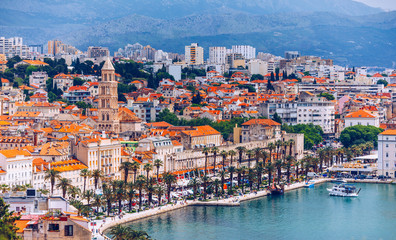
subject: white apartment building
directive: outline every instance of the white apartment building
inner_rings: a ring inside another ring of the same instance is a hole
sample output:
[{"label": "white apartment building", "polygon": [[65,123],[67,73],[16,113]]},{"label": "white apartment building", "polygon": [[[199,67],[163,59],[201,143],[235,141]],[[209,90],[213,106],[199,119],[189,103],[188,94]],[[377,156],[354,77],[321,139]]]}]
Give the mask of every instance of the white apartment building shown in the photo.
[{"label": "white apartment building", "polygon": [[29,77],[29,82],[30,86],[35,85],[40,88],[45,88],[46,86],[46,82],[48,79],[48,74],[45,72],[32,72],[32,73]]},{"label": "white apartment building", "polygon": [[260,74],[264,76],[267,74],[268,74],[268,63],[264,61],[257,59],[253,59],[248,62],[248,69],[251,75],[256,74]]},{"label": "white apartment building", "polygon": [[185,46],[185,62],[189,65],[200,65],[204,63],[204,52],[203,48],[198,46],[198,43],[193,43],[189,46]]},{"label": "white apartment building", "polygon": [[279,115],[284,123],[289,125],[304,124],[309,124],[311,123],[315,125],[321,126],[321,127],[325,134],[333,134],[335,125],[335,108],[333,102],[324,100],[324,98],[314,97],[304,97],[301,93],[298,101],[290,101],[287,99],[283,99],[279,101],[276,101],[272,99],[266,102],[260,104],[258,110],[260,115],[272,119],[275,113]]},{"label": "white apartment building", "polygon": [[11,187],[18,185],[32,184],[32,164],[33,158],[29,152],[22,150],[13,149],[11,150],[0,150],[0,173],[2,173],[0,176],[0,184],[5,184]]},{"label": "white apartment building", "polygon": [[256,48],[253,47],[248,45],[233,45],[232,48],[232,53],[239,53],[243,55],[246,60],[247,58],[247,60],[256,58]]},{"label": "white apartment building", "polygon": [[27,45],[23,45],[23,39],[20,37],[16,37],[7,39],[3,37],[0,37],[0,54],[4,54],[5,56],[9,58],[13,57],[17,55],[21,57],[22,58],[28,58],[30,54],[30,50],[28,46]]},{"label": "white apartment building", "polygon": [[387,130],[383,132],[378,135],[378,175],[382,175],[389,176],[395,179],[396,175],[396,130],[392,129],[391,130]]},{"label": "white apartment building", "polygon": [[231,50],[227,50],[226,47],[210,47],[209,50],[209,64],[225,64],[226,62],[226,56],[230,51]]}]

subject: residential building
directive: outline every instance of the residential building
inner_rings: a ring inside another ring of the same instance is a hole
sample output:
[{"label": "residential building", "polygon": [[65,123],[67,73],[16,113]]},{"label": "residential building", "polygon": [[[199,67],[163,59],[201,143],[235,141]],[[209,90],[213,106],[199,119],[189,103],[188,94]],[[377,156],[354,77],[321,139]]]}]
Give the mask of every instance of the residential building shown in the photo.
[{"label": "residential building", "polygon": [[197,43],[193,43],[189,46],[185,46],[185,60],[188,65],[200,65],[204,63],[204,51],[202,47],[199,47]]},{"label": "residential building", "polygon": [[245,143],[255,141],[260,141],[268,139],[280,139],[281,135],[281,124],[270,119],[252,119],[242,124],[242,126],[240,140],[241,143]]},{"label": "residential building", "polygon": [[32,164],[33,158],[29,152],[24,150],[20,150],[16,149],[4,150],[0,150],[0,162],[1,172],[3,176],[0,177],[0,184],[5,184],[11,187],[14,186],[19,185],[32,184]]},{"label": "residential building", "polygon": [[34,85],[40,88],[44,89],[46,86],[46,82],[48,79],[48,74],[45,72],[32,72],[32,73],[29,77],[29,84],[30,86]]},{"label": "residential building", "polygon": [[66,91],[69,87],[73,86],[73,78],[72,76],[61,73],[54,76],[53,81],[53,88],[55,88],[55,87],[62,90],[62,91]]},{"label": "residential building", "polygon": [[222,137],[221,133],[214,129],[210,126],[208,125],[204,125],[206,126],[200,126],[194,127],[195,129],[194,130],[190,130],[182,131],[181,134],[181,140],[184,148],[187,149],[194,149],[206,147],[220,146],[222,142]]},{"label": "residential building", "polygon": [[0,37],[0,54],[4,54],[7,58],[10,58],[18,55],[22,58],[28,58],[30,55],[30,51],[28,46],[27,45],[23,45],[23,39],[20,37],[15,37],[7,39],[3,37]]},{"label": "residential building", "polygon": [[376,114],[363,110],[358,110],[358,111],[350,113],[345,116],[345,127],[356,126],[354,125],[372,126],[379,127],[380,125],[379,116]]},{"label": "residential building", "polygon": [[87,98],[90,96],[90,91],[84,86],[71,86],[70,88],[69,86],[68,92],[63,94],[63,96],[69,103],[74,104],[78,102],[82,102]]},{"label": "residential building", "polygon": [[226,55],[228,52],[226,48],[227,47],[210,47],[209,50],[209,64],[225,64],[226,62]]},{"label": "residential building", "polygon": [[248,45],[233,45],[232,48],[232,53],[237,53],[242,54],[243,57],[248,60],[257,58],[256,57],[256,48],[253,47]]},{"label": "residential building", "polygon": [[396,178],[396,130],[394,129],[388,129],[390,130],[386,130],[378,135],[378,175],[390,176],[392,178]]},{"label": "residential building", "polygon": [[[106,178],[114,180],[121,180],[121,174],[119,169],[121,162],[121,149],[122,145],[118,139],[109,139],[98,136],[93,136],[84,138],[73,147],[73,153],[79,161],[80,160],[84,165],[88,166],[89,171],[97,170],[101,170]],[[90,179],[88,185],[90,190],[94,188],[94,183],[92,179]]]},{"label": "residential building", "polygon": [[88,53],[88,58],[100,59],[104,59],[109,57],[110,55],[109,49],[106,47],[100,47],[90,46],[91,47],[88,47],[87,55]]},{"label": "residential building", "polygon": [[300,57],[300,53],[297,51],[286,51],[285,53],[285,57],[287,60],[294,59],[298,59],[296,58]]}]

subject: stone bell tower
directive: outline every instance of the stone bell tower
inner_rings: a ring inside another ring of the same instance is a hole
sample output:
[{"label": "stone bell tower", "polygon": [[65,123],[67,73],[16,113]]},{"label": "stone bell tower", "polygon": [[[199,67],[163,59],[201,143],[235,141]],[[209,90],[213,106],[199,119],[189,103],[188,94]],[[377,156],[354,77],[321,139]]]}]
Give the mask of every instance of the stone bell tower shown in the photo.
[{"label": "stone bell tower", "polygon": [[106,131],[110,132],[119,133],[120,131],[120,123],[118,117],[118,102],[117,83],[115,79],[115,70],[109,58],[107,58],[102,68],[102,78],[99,84],[99,92],[98,99],[99,97],[98,110],[98,123],[97,127],[98,131]]}]

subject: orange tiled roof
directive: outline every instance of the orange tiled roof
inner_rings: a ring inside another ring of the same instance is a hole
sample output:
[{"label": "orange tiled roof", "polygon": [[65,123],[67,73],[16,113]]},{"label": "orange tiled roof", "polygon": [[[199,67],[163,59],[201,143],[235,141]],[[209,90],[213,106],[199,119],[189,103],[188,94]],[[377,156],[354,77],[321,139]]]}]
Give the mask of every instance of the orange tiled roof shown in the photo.
[{"label": "orange tiled roof", "polygon": [[32,155],[28,152],[24,150],[11,149],[9,150],[0,150],[0,154],[4,155],[7,158],[13,158],[19,155],[27,156],[31,156]]},{"label": "orange tiled roof", "polygon": [[182,133],[193,137],[198,136],[215,135],[220,134],[219,132],[210,126],[208,125],[204,125],[206,126],[199,126],[195,127],[196,129],[197,130],[192,130],[182,131]]},{"label": "orange tiled roof", "polygon": [[351,113],[347,115],[346,114],[346,118],[375,118],[375,116],[371,114],[366,111],[362,110],[358,110],[358,111]]},{"label": "orange tiled roof", "polygon": [[280,126],[281,124],[273,120],[269,119],[252,119],[242,124],[243,125],[247,126],[248,125],[259,125],[276,126]]},{"label": "orange tiled roof", "polygon": [[379,134],[381,135],[396,135],[396,129],[390,129],[385,131],[381,133]]}]

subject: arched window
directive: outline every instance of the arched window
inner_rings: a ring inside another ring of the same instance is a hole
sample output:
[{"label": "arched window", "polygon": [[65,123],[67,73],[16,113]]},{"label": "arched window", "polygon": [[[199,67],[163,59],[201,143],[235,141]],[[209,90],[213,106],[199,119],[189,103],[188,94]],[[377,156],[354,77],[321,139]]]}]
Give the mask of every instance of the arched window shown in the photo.
[{"label": "arched window", "polygon": [[107,120],[109,120],[109,114],[107,114]]}]

